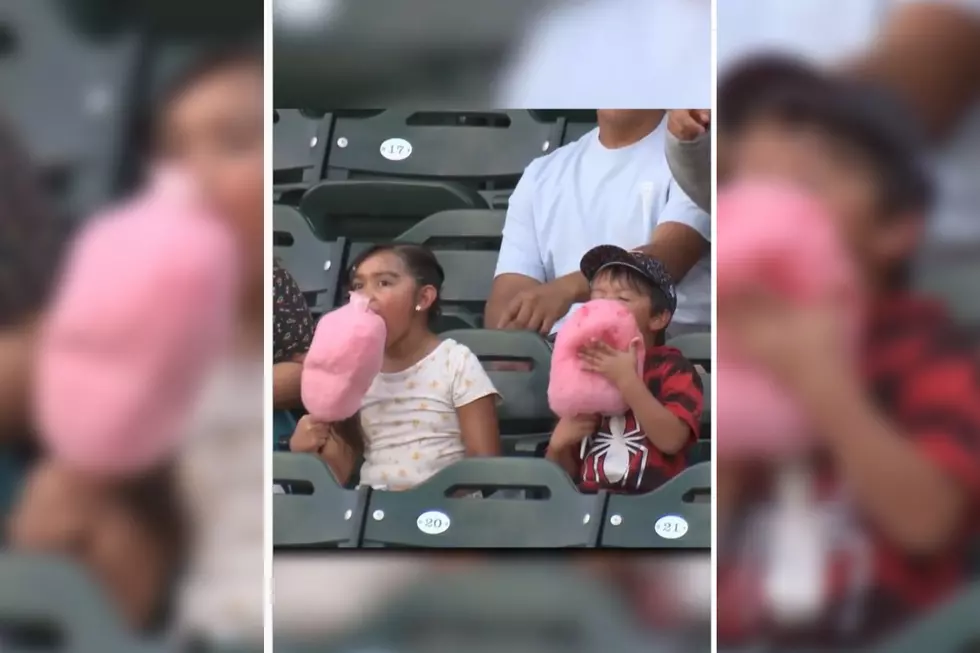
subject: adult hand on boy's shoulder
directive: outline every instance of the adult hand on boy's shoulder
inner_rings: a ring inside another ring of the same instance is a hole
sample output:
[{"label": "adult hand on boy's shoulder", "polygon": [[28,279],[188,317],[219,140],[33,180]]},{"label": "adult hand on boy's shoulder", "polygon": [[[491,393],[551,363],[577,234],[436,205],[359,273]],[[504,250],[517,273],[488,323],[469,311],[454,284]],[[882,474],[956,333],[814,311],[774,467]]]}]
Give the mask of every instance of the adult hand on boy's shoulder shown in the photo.
[{"label": "adult hand on boy's shoulder", "polygon": [[556,426],[549,443],[549,447],[559,449],[566,449],[577,445],[595,432],[598,426],[599,416],[592,414],[588,414],[569,418],[561,418]]},{"label": "adult hand on boy's shoulder", "polygon": [[316,420],[309,415],[305,415],[299,421],[289,443],[290,451],[301,453],[319,453],[333,435],[330,425]]},{"label": "adult hand on boy's shoulder", "polygon": [[639,343],[633,341],[626,351],[620,351],[613,348],[605,342],[594,340],[579,350],[579,357],[584,369],[601,375],[621,390],[640,378],[637,367],[637,348]]}]

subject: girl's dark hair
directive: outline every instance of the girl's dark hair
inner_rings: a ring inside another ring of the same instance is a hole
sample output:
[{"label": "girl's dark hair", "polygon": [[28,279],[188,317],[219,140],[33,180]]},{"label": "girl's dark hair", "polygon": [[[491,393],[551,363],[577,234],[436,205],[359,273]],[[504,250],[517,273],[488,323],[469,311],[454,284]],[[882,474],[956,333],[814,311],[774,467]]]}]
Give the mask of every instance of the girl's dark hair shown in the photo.
[{"label": "girl's dark hair", "polygon": [[392,243],[375,245],[360,253],[350,265],[348,272],[348,288],[352,281],[358,267],[369,258],[380,253],[389,252],[398,256],[415,279],[419,286],[432,285],[436,290],[438,295],[428,310],[428,321],[431,326],[441,315],[440,296],[445,277],[444,270],[430,249],[422,245],[406,243]]}]

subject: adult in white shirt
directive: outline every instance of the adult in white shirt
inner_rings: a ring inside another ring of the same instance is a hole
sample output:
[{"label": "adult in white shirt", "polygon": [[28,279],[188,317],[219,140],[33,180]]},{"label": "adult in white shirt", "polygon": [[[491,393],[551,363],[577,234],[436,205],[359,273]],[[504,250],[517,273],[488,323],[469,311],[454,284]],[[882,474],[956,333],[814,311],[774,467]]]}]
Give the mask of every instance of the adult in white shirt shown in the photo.
[{"label": "adult in white shirt", "polygon": [[976,182],[976,171],[980,166],[980,29],[980,0],[750,0],[719,0],[718,5],[718,55],[721,74],[741,56],[762,50],[777,50],[810,58],[816,62],[840,66],[851,74],[881,83],[901,94],[926,126],[938,147],[934,164],[938,182],[938,205],[929,226],[928,243],[939,247],[980,245],[980,186]]},{"label": "adult in white shirt", "polygon": [[506,70],[497,93],[497,106],[589,108],[598,105],[628,107],[711,107],[712,91],[711,0],[567,0],[557,4],[532,27],[525,41]]},{"label": "adult in white shirt", "polygon": [[598,110],[598,127],[581,138],[529,164],[510,199],[496,272],[485,314],[487,328],[526,329],[548,334],[557,330],[563,317],[577,304],[589,300],[589,284],[578,268],[583,253],[598,245],[611,244],[626,248],[637,248],[662,261],[676,282],[678,302],[670,333],[710,329],[711,274],[710,255],[711,221],[708,213],[698,208],[672,179],[665,157],[666,114],[664,110]]}]

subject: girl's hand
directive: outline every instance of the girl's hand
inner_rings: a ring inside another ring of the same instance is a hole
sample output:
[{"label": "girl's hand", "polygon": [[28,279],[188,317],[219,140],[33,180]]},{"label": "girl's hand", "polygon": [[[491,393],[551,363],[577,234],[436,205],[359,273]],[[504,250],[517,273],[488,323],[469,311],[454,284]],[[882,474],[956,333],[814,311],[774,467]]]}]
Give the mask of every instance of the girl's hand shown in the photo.
[{"label": "girl's hand", "polygon": [[631,342],[628,351],[617,351],[603,341],[594,340],[582,348],[578,354],[584,370],[600,374],[620,389],[639,378],[637,368],[637,342]]},{"label": "girl's hand", "polygon": [[305,415],[300,419],[294,432],[289,442],[289,447],[292,452],[317,454],[324,448],[333,435],[330,424],[317,421],[309,415]]}]

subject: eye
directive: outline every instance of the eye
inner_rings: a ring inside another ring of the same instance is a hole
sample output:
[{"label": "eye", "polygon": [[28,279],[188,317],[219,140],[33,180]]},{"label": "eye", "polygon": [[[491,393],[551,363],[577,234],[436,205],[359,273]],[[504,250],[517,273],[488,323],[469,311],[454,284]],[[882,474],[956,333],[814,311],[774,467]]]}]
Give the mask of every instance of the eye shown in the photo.
[{"label": "eye", "polygon": [[383,287],[388,287],[392,285],[391,281],[384,279],[380,281],[379,280],[379,285]]},{"label": "eye", "polygon": [[351,284],[350,289],[352,291],[356,291],[360,290],[363,286],[364,285],[360,282],[355,282]]}]

